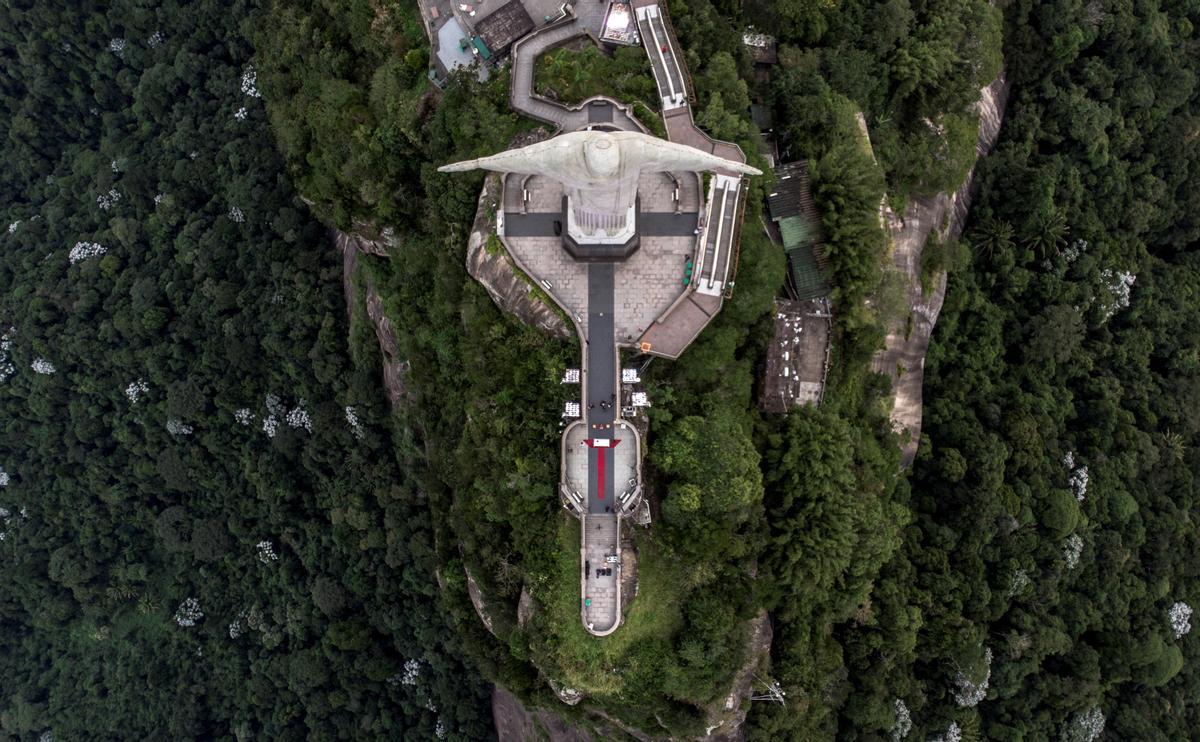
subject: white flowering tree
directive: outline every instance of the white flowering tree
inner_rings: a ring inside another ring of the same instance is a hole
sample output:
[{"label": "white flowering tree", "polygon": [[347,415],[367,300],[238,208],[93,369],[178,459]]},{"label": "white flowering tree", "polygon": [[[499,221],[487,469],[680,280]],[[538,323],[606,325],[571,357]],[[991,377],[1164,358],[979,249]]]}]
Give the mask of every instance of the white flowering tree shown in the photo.
[{"label": "white flowering tree", "polygon": [[172,435],[177,436],[183,436],[193,434],[193,427],[184,423],[180,420],[176,418],[172,418],[167,420],[166,427],[167,431]]},{"label": "white flowering tree", "polygon": [[99,244],[94,242],[81,241],[76,243],[69,253],[69,263],[74,264],[87,259],[104,255],[106,252],[106,248]]},{"label": "white flowering tree", "polygon": [[956,688],[954,695],[955,700],[958,705],[965,708],[972,708],[982,701],[986,696],[990,680],[992,656],[992,649],[984,648],[982,662],[979,668],[973,670],[957,666],[954,681]]},{"label": "white flowering tree", "polygon": [[1084,545],[1082,537],[1077,534],[1073,534],[1064,541],[1063,556],[1065,565],[1068,570],[1073,570],[1078,566],[1082,553]]},{"label": "white flowering tree", "polygon": [[944,734],[931,738],[929,742],[961,742],[962,738],[962,732],[956,721],[951,723]]},{"label": "white flowering tree", "polygon": [[1129,306],[1132,288],[1136,281],[1136,275],[1127,271],[1115,271],[1111,269],[1106,269],[1099,274],[1103,285],[1108,294],[1108,300],[1103,303],[1103,320],[1109,320],[1116,312]]},{"label": "white flowering tree", "polygon": [[414,686],[419,678],[421,669],[421,664],[419,660],[411,658],[405,661],[403,668],[403,672],[400,679],[400,684],[408,686]]},{"label": "white flowering tree", "polygon": [[256,545],[257,557],[260,562],[267,564],[278,560],[279,558],[272,541],[268,540],[262,540]]},{"label": "white flowering tree", "polygon": [[361,422],[352,406],[346,406],[344,409],[346,421],[350,427],[353,434],[356,438],[361,440],[365,433]]},{"label": "white flowering tree", "polygon": [[204,616],[197,598],[189,597],[180,604],[174,616],[175,622],[180,626],[186,628],[194,627]]},{"label": "white flowering tree", "polygon": [[252,65],[248,64],[243,71],[241,78],[241,92],[246,95],[255,98],[262,97],[256,85],[257,81],[256,71]]},{"label": "white flowering tree", "polygon": [[31,364],[31,369],[36,373],[43,375],[48,375],[56,373],[56,367],[49,361],[44,358],[38,357]]},{"label": "white flowering tree", "polygon": [[108,192],[97,197],[97,203],[100,209],[106,211],[110,209],[120,201],[121,195],[119,191],[114,186]]},{"label": "white flowering tree", "polygon": [[1061,742],[1092,742],[1099,739],[1105,727],[1106,719],[1098,706],[1076,714],[1066,725],[1060,737]]},{"label": "white flowering tree", "polygon": [[1031,583],[1031,579],[1025,569],[1018,569],[1012,574],[1007,592],[1007,597],[1012,598],[1021,594]]},{"label": "white flowering tree", "polygon": [[[6,507],[0,506],[0,542],[7,540],[10,534],[10,530],[14,525],[14,521],[18,518]],[[25,508],[20,508],[19,515],[21,520],[27,519],[27,512]]]},{"label": "white flowering tree", "polygon": [[300,400],[296,406],[286,414],[286,418],[287,424],[293,428],[302,428],[308,432],[312,431],[311,419],[305,407],[305,400]]},{"label": "white flowering tree", "polygon": [[273,438],[276,434],[279,423],[279,419],[285,415],[285,409],[278,395],[269,392],[265,397],[264,403],[267,409],[267,416],[263,418],[262,430],[269,438]]},{"label": "white flowering tree", "polygon": [[10,327],[0,338],[0,383],[6,382],[15,373],[16,369],[10,358],[10,354],[14,337],[16,333],[15,328]]},{"label": "white flowering tree", "polygon": [[1077,466],[1075,456],[1073,451],[1069,451],[1064,455],[1063,464],[1068,471],[1068,484],[1072,492],[1078,501],[1082,502],[1085,498],[1087,493],[1089,482],[1089,472],[1087,466],[1081,464]]},{"label": "white flowering tree", "polygon": [[249,608],[243,608],[229,625],[228,630],[229,636],[231,640],[235,640],[244,634],[248,627],[248,623],[247,619],[249,612]]},{"label": "white flowering tree", "polygon": [[248,408],[240,408],[234,412],[235,421],[244,426],[249,426],[251,422],[255,417],[254,413]]},{"label": "white flowering tree", "polygon": [[911,730],[913,725],[908,707],[902,699],[897,698],[894,702],[895,721],[890,731],[892,742],[900,742],[907,737]]},{"label": "white flowering tree", "polygon": [[1186,603],[1181,601],[1173,604],[1168,611],[1168,618],[1176,639],[1181,638],[1189,633],[1191,629],[1190,618],[1194,610]]},{"label": "white flowering tree", "polygon": [[139,378],[128,385],[125,389],[125,395],[132,404],[136,404],[142,397],[148,393],[150,388],[148,383],[143,379]]}]

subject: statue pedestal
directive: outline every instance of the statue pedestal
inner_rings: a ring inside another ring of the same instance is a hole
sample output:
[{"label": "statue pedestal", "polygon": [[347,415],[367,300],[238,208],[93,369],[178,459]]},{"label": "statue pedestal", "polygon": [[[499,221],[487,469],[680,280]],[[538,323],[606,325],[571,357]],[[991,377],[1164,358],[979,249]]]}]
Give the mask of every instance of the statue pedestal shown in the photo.
[{"label": "statue pedestal", "polygon": [[562,198],[562,223],[567,226],[562,235],[563,248],[576,260],[582,262],[620,262],[632,255],[639,248],[640,196],[636,198],[624,218],[624,224],[615,229],[598,228],[593,230],[587,230],[577,222],[574,211],[571,207],[568,196],[564,194]]}]

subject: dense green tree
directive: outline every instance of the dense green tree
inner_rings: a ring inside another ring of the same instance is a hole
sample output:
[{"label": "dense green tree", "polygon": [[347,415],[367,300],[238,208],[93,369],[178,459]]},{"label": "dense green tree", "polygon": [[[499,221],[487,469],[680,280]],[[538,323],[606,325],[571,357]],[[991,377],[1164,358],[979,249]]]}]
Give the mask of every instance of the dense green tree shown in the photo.
[{"label": "dense green tree", "polygon": [[[0,309],[3,319],[0,450],[4,484],[0,532],[9,567],[0,581],[3,705],[0,728],[7,737],[107,738],[432,738],[437,728],[471,740],[491,735],[486,687],[463,656],[434,579],[433,528],[413,476],[396,466],[390,414],[379,388],[375,339],[355,301],[348,319],[341,260],[294,191],[271,140],[246,33],[260,12],[253,4],[117,3],[100,9],[54,2],[0,7],[0,148],[7,166],[0,176],[0,209],[9,228],[0,233]],[[328,89],[334,118],[359,115],[360,98]],[[417,663],[416,683],[400,683],[407,662]]]}]

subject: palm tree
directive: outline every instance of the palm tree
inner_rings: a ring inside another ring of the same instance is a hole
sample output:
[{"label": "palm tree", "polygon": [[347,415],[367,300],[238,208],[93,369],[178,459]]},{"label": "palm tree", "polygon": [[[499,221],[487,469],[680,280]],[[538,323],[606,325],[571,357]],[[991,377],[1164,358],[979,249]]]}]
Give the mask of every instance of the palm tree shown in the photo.
[{"label": "palm tree", "polygon": [[1010,222],[989,216],[977,225],[972,234],[971,241],[979,253],[986,257],[990,258],[1013,247],[1014,229]]},{"label": "palm tree", "polygon": [[1061,247],[1066,244],[1066,238],[1069,231],[1065,214],[1058,208],[1052,207],[1048,210],[1042,211],[1031,220],[1028,229],[1028,233],[1024,240],[1024,244],[1039,254],[1042,258],[1047,259],[1053,254],[1057,255]]}]

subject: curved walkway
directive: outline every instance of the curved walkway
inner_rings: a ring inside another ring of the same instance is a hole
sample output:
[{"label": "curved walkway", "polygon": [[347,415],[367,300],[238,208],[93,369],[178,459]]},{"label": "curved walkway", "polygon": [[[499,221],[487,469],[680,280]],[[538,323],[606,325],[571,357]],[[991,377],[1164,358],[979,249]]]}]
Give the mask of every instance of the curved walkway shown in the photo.
[{"label": "curved walkway", "polygon": [[[581,10],[577,4],[578,16],[569,16],[561,21],[538,29],[514,43],[512,47],[512,72],[510,80],[510,106],[531,118],[556,126],[558,131],[577,131],[591,124],[587,104],[572,109],[535,94],[535,74],[537,61],[547,50],[564,44],[576,38],[595,35],[592,19],[597,29],[602,19],[602,12],[597,20],[588,17],[597,13],[592,4],[588,4]],[[614,104],[611,124],[619,129],[637,131],[642,129],[617,101],[610,101]]]}]

